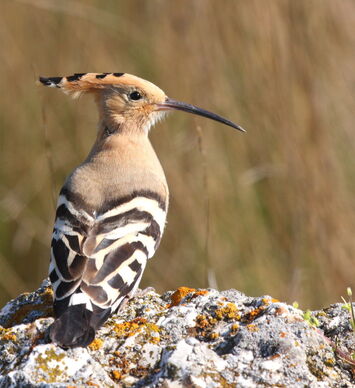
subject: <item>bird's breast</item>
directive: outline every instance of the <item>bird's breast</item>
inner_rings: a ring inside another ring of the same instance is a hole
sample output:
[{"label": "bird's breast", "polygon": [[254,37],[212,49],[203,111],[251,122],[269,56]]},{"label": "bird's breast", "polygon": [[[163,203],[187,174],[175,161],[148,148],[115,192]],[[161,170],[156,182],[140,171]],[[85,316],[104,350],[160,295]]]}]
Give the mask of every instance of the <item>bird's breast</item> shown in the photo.
[{"label": "bird's breast", "polygon": [[167,183],[163,169],[149,141],[142,144],[129,142],[100,152],[92,156],[74,171],[68,179],[66,184],[68,185],[71,191],[79,195],[88,206],[97,214],[99,210],[108,208],[110,203],[116,203],[127,198],[132,198],[137,193],[149,193],[155,195],[163,203],[166,210],[168,206],[169,194]]}]

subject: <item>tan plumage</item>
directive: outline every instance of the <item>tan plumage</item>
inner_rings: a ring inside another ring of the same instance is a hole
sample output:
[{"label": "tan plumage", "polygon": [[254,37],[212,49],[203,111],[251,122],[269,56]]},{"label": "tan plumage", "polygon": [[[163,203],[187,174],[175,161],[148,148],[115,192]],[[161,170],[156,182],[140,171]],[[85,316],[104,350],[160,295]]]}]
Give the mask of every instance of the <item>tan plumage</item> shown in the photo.
[{"label": "tan plumage", "polygon": [[59,88],[75,97],[83,93],[93,93],[99,109],[99,123],[96,141],[86,160],[69,175],[60,193],[57,209],[52,241],[51,260],[49,272],[55,294],[54,307],[56,320],[51,327],[50,334],[52,341],[63,347],[87,346],[94,338],[96,330],[102,325],[112,312],[116,311],[126,297],[134,293],[141,279],[147,260],[152,257],[159,244],[164,228],[168,203],[168,188],[163,170],[148,138],[149,128],[168,110],[177,109],[207,117],[241,130],[242,128],[221,117],[191,105],[175,101],[167,97],[163,91],[153,84],[132,75],[120,73],[87,73],[64,77],[39,78],[44,85]]}]

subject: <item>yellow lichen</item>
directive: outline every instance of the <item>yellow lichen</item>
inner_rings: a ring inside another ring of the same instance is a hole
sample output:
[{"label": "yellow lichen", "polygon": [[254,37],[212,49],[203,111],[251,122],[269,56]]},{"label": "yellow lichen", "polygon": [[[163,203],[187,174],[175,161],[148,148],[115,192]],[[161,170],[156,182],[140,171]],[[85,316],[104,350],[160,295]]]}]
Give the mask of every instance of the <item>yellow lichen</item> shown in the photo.
[{"label": "yellow lichen", "polygon": [[236,306],[234,303],[227,303],[227,304],[219,309],[215,310],[214,314],[217,320],[221,320],[224,319],[228,320],[233,319],[239,320],[240,319],[240,315]]},{"label": "yellow lichen", "polygon": [[92,351],[96,351],[100,349],[103,345],[103,341],[101,339],[97,338],[96,338],[90,343],[89,347]]},{"label": "yellow lichen", "polygon": [[252,332],[256,332],[260,329],[254,324],[249,324],[245,327],[247,327],[248,331]]},{"label": "yellow lichen", "polygon": [[125,338],[132,336],[144,330],[147,336],[147,340],[152,343],[156,343],[160,341],[160,338],[158,334],[160,330],[156,324],[148,322],[145,318],[136,318],[134,320],[117,324],[114,325],[113,329],[118,336]]},{"label": "yellow lichen", "polygon": [[329,358],[324,361],[325,365],[330,366],[328,367],[333,367],[335,364],[336,363],[334,358]]},{"label": "yellow lichen", "polygon": [[46,287],[42,293],[40,295],[42,299],[44,302],[48,302],[52,303],[53,299],[53,289],[50,287]]},{"label": "yellow lichen", "polygon": [[160,342],[160,336],[159,334],[160,330],[158,326],[156,324],[147,322],[144,327],[144,329],[146,333],[146,339],[150,342],[156,344]]},{"label": "yellow lichen", "polygon": [[219,334],[215,332],[213,332],[209,334],[209,339],[214,340],[218,338],[219,338]]},{"label": "yellow lichen", "polygon": [[199,315],[196,317],[196,321],[199,328],[205,328],[210,325],[210,323],[206,316],[204,315]]},{"label": "yellow lichen", "polygon": [[140,331],[142,327],[142,325],[146,323],[146,319],[142,318],[138,318],[131,321],[115,324],[113,328],[116,333],[119,337],[124,337],[126,338],[132,336]]},{"label": "yellow lichen", "polygon": [[235,323],[231,325],[230,329],[230,333],[231,335],[235,335],[239,329],[239,324],[237,323]]},{"label": "yellow lichen", "polygon": [[[227,303],[222,305],[222,307],[218,308],[210,313],[205,315],[201,314],[196,317],[196,324],[195,329],[197,334],[210,340],[214,340],[218,338],[219,334],[213,330],[218,323],[223,320],[225,321],[234,320],[240,320],[240,315],[237,306],[233,303]],[[239,328],[239,325],[236,323],[232,325],[230,334],[234,335]]]},{"label": "yellow lichen", "polygon": [[63,375],[63,371],[58,365],[54,367],[50,367],[49,364],[53,360],[58,362],[58,363],[65,357],[65,353],[58,354],[53,350],[55,349],[49,349],[43,354],[45,355],[39,354],[36,359],[36,364],[38,368],[45,372],[48,377],[47,378],[46,382],[54,382],[58,381],[57,379]]}]

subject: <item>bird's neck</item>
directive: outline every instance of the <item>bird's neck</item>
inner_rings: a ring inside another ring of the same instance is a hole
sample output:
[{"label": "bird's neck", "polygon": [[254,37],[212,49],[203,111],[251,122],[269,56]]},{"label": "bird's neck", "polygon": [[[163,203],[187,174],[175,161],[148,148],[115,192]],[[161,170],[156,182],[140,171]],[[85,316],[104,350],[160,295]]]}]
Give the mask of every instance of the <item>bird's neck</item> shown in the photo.
[{"label": "bird's neck", "polygon": [[[134,134],[124,131],[119,131],[104,137],[98,137],[91,151],[86,159],[70,182],[76,192],[83,193],[87,190],[97,193],[95,203],[103,200],[126,195],[143,190],[159,194],[162,199],[168,203],[168,189],[166,179],[163,170],[147,135],[141,134]],[[79,187],[76,182],[76,176],[85,176],[85,185]],[[97,176],[100,176],[100,183],[97,185]],[[102,187],[105,187],[105,192],[102,191]]]}]

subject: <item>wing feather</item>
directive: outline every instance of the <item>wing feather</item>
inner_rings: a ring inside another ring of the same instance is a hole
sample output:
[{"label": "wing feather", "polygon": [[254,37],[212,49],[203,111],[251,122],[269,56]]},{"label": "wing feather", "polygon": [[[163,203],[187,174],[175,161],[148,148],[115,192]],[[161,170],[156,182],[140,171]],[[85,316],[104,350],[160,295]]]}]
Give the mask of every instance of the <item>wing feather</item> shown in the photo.
[{"label": "wing feather", "polygon": [[70,306],[84,303],[89,311],[99,311],[100,317],[107,316],[106,309],[112,310],[117,308],[125,296],[136,289],[142,276],[147,260],[153,256],[159,244],[165,224],[166,211],[164,202],[158,195],[144,192],[140,194],[136,193],[130,198],[118,200],[109,207],[105,206],[104,210],[96,214],[90,212],[82,199],[75,196],[67,190],[63,189],[59,198],[53,235],[50,270],[50,278],[54,288],[56,301],[54,305],[57,318],[65,311],[65,305]]}]

